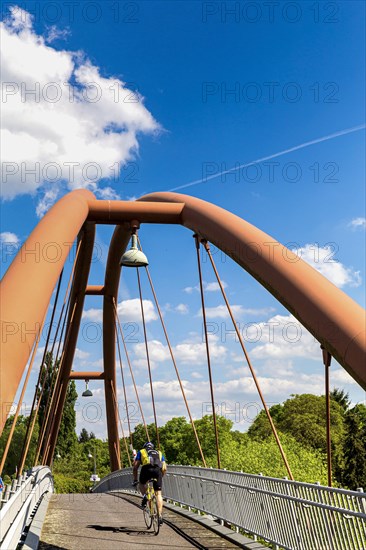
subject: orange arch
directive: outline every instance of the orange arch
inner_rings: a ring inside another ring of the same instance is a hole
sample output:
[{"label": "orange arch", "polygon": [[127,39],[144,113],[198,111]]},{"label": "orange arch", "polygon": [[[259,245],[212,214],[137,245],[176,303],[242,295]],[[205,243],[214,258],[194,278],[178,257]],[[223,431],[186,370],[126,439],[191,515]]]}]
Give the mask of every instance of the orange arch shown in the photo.
[{"label": "orange arch", "polygon": [[[104,289],[104,342],[105,384],[115,380],[114,324],[112,300],[117,299],[119,276],[118,258],[128,243],[128,222],[180,224],[194,231],[228,254],[276,297],[325,347],[362,387],[366,389],[365,359],[366,355],[366,322],[365,311],[344,293],[311,267],[274,239],[249,223],[219,207],[193,197],[172,193],[154,193],[134,202],[116,201],[98,201],[90,191],[77,190],[64,197],[51,209],[31,234],[5,275],[1,287],[1,366],[0,395],[2,410],[0,429],[3,425],[14,397],[36,336],[36,323],[40,324],[50,300],[54,286],[61,271],[72,243],[86,221],[83,232],[86,237],[84,258],[89,262],[93,233],[90,228],[96,223],[117,224],[110,246]],[[73,297],[80,313],[86,289],[89,265],[85,267],[85,262],[78,262],[75,273],[77,293]],[[108,400],[107,416],[111,450],[115,457],[113,470],[118,464],[115,447],[118,436],[116,416]],[[50,262],[42,252],[50,243],[56,243],[61,252],[59,260]],[[66,381],[72,365],[73,351],[68,355],[67,368],[62,375]],[[77,323],[73,330],[73,346],[76,342]],[[61,401],[57,415],[61,413],[63,405]]]}]

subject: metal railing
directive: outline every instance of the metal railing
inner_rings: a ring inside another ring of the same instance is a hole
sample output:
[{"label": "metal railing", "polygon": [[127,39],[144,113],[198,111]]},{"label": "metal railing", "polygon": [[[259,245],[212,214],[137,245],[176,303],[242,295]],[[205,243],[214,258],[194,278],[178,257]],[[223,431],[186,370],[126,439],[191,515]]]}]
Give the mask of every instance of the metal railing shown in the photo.
[{"label": "metal railing", "polygon": [[[164,478],[163,491],[164,498],[213,516],[279,547],[289,550],[366,550],[366,495],[362,490],[354,491],[326,487],[318,484],[311,484],[223,470],[184,466],[169,466],[168,471]],[[128,468],[108,475],[93,488],[93,492],[102,492],[131,489],[132,470]]]},{"label": "metal railing", "polygon": [[36,507],[47,492],[53,493],[53,479],[49,467],[40,466],[34,468],[26,474],[20,476],[9,485],[5,489],[0,501],[0,548],[6,550],[16,548],[20,540],[25,527],[29,524],[32,514]]}]

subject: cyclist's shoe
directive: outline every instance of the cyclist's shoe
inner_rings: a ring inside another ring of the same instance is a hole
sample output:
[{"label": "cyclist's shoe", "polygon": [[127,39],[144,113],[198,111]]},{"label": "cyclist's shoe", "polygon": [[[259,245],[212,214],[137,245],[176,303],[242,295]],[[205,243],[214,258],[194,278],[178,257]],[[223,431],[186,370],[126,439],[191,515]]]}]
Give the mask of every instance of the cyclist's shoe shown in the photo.
[{"label": "cyclist's shoe", "polygon": [[147,502],[147,498],[146,495],[145,495],[142,500],[141,505],[142,508],[146,507]]},{"label": "cyclist's shoe", "polygon": [[163,524],[163,520],[162,516],[159,516],[159,525],[161,526]]}]

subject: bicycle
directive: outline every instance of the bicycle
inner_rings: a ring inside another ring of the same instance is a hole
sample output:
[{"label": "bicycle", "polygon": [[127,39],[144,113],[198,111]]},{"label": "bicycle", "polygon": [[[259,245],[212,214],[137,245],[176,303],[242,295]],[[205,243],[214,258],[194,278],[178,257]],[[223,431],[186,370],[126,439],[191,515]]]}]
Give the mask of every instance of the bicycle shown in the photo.
[{"label": "bicycle", "polygon": [[154,480],[148,480],[146,492],[147,501],[146,505],[143,510],[144,519],[147,529],[149,529],[153,526],[155,536],[158,535],[160,528],[160,516],[159,516],[157,500],[155,492],[153,485]]}]

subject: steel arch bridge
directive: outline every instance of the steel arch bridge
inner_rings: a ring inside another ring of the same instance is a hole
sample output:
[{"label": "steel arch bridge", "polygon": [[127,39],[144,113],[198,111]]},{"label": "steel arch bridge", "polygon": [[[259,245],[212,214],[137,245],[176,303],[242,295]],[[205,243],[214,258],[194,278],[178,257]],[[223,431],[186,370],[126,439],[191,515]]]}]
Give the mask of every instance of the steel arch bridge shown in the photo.
[{"label": "steel arch bridge", "polygon": [[[320,343],[361,386],[366,389],[366,312],[342,291],[279,242],[252,225],[222,208],[190,196],[173,193],[153,193],[133,202],[97,200],[89,190],[76,190],[63,197],[42,219],[24,244],[5,275],[1,287],[1,372],[0,397],[1,407],[0,434],[36,339],[36,326],[40,326],[47,312],[53,290],[75,239],[78,238],[79,251],[76,261],[67,322],[69,333],[58,382],[58,398],[46,464],[52,463],[77,341],[85,295],[92,294],[103,296],[103,332],[104,378],[109,447],[112,472],[120,468],[118,427],[112,392],[116,382],[114,305],[117,298],[120,274],[119,259],[128,244],[132,226],[144,223],[181,224],[224,251],[263,286],[299,320]],[[100,286],[87,286],[97,223],[116,225],[109,249],[104,284]],[[54,262],[49,262],[45,256],[33,252],[46,249],[50,243],[56,244],[60,252]]]}]

